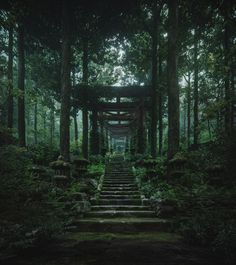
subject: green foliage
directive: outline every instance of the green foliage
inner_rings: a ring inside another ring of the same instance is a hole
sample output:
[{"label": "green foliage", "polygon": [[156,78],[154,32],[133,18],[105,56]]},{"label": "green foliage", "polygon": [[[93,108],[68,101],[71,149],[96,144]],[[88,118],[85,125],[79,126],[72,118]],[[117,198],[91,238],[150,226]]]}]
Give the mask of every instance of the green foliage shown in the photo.
[{"label": "green foliage", "polygon": [[0,248],[3,249],[25,247],[39,240],[44,240],[48,239],[55,234],[60,232],[65,222],[62,217],[63,213],[60,208],[56,207],[54,203],[56,190],[54,186],[47,182],[36,180],[31,174],[29,170],[32,166],[31,156],[26,149],[14,146],[8,146],[0,148],[0,210],[1,214],[0,225]]},{"label": "green foliage", "polygon": [[74,141],[73,140],[70,144],[70,151],[73,155],[77,156],[81,155],[81,144],[82,146],[81,140],[79,143]]},{"label": "green foliage", "polygon": [[1,146],[8,144],[8,145],[11,144],[15,144],[17,143],[17,139],[12,136],[12,130],[9,129],[4,126],[3,125],[2,127],[0,123],[0,147]]},{"label": "green foliage", "polygon": [[227,103],[222,99],[223,100],[216,101],[206,106],[206,107],[203,112],[203,121],[206,120],[211,120],[215,118],[217,118],[217,114],[218,112],[222,112],[226,106]]},{"label": "green foliage", "polygon": [[151,157],[149,156],[144,154],[140,154],[138,153],[134,155],[131,155],[131,161],[137,161],[135,162],[141,161],[147,158],[147,159]]},{"label": "green foliage", "polygon": [[[18,176],[20,171],[20,174],[22,174],[22,178],[24,178],[24,176],[28,174],[28,170],[32,163],[30,156],[26,149],[24,148],[12,145],[7,145],[9,146],[1,147],[0,150],[0,165],[1,179],[2,179],[9,175],[13,178]],[[7,177],[5,181],[8,181]]]},{"label": "green foliage", "polygon": [[140,182],[140,183],[144,181],[141,186],[145,185],[145,180],[146,178],[147,180],[148,173],[154,173],[156,174],[152,174],[155,179],[158,179],[158,181],[164,177],[166,173],[166,160],[164,157],[160,157],[156,159],[155,160],[150,158],[147,156],[145,156],[145,159],[141,159],[139,160],[135,163],[136,167],[136,171],[138,182]]},{"label": "green foliage", "polygon": [[101,163],[99,164],[92,164],[88,166],[88,170],[87,177],[94,178],[99,181],[100,177],[104,174],[105,170],[105,165]]},{"label": "green foliage", "polygon": [[138,83],[141,82],[147,83],[150,79],[149,70],[151,66],[150,67],[151,48],[150,50],[151,44],[151,38],[149,33],[144,31],[133,35],[130,37],[129,42],[125,43],[126,52],[124,58],[124,62],[123,62],[125,69],[125,74],[123,82],[127,82],[126,80],[130,80],[135,73],[135,79],[136,77]]},{"label": "green foliage", "polygon": [[159,178],[163,179],[166,174],[167,167],[166,164],[166,158],[164,157],[160,157],[156,159],[157,163],[156,170],[157,174],[159,177]]},{"label": "green foliage", "polygon": [[99,164],[92,164],[88,166],[88,172],[91,173],[98,173],[100,175],[104,174],[105,166],[105,165],[101,163]]},{"label": "green foliage", "polygon": [[[170,206],[174,209],[171,213],[176,228],[183,236],[186,242],[193,244],[209,247],[214,251],[223,255],[231,261],[235,258],[236,248],[236,215],[235,206],[236,190],[232,184],[236,182],[233,176],[235,172],[235,158],[234,154],[236,149],[235,138],[228,139],[219,138],[216,142],[201,146],[198,150],[189,152],[185,151],[179,153],[174,159],[186,161],[186,168],[183,174],[175,179],[165,180],[166,169],[165,168],[165,160],[158,164],[161,178],[146,179],[146,168],[138,168],[134,170],[142,193],[149,198],[152,206],[160,209],[161,205]],[[223,167],[224,169],[220,184],[215,183],[208,171],[209,167],[216,169]]]},{"label": "green foliage", "polygon": [[58,158],[59,154],[59,149],[54,146],[53,146],[46,144],[41,143],[37,145],[32,145],[28,147],[28,149],[31,154],[33,161],[35,164],[44,165],[49,165],[50,162],[54,161]]},{"label": "green foliage", "polygon": [[184,210],[178,220],[179,224],[179,230],[183,235],[185,239],[188,243],[211,247],[214,251],[221,252],[225,257],[233,260],[232,255],[235,259],[236,243],[236,212],[233,206],[236,192],[235,188],[229,189],[224,188],[220,189],[213,188],[212,186],[203,185],[201,186],[195,186],[192,193],[185,193],[185,200],[183,201],[181,206]]},{"label": "green foliage", "polygon": [[134,173],[136,177],[136,179],[138,183],[139,187],[141,187],[141,185],[145,178],[146,174],[146,170],[145,168],[137,167],[136,169],[135,167]]},{"label": "green foliage", "polygon": [[90,162],[93,164],[97,164],[104,163],[105,162],[105,158],[103,156],[99,155],[91,155],[89,158]]},{"label": "green foliage", "polygon": [[78,185],[78,181],[76,180],[75,180],[71,182],[69,186],[65,192],[63,192],[63,195],[70,196],[71,194],[75,194],[75,193],[83,191],[82,190],[82,186],[80,185]]}]

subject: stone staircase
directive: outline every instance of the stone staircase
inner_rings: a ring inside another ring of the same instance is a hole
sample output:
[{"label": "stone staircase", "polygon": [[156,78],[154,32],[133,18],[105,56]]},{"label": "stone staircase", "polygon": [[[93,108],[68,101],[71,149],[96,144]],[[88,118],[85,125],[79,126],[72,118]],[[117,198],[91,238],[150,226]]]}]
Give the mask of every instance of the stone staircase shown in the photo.
[{"label": "stone staircase", "polygon": [[130,165],[121,160],[123,158],[117,157],[107,166],[101,193],[98,201],[93,201],[93,206],[91,207],[91,211],[88,216],[91,217],[107,217],[111,218],[122,217],[152,217],[156,214],[147,206],[142,205],[141,196],[132,173]]},{"label": "stone staircase", "polygon": [[76,224],[78,230],[85,232],[93,231],[100,232],[98,231],[109,232],[132,232],[137,231],[137,232],[166,230],[169,226],[169,222],[165,220],[159,219],[155,216],[155,212],[151,210],[148,205],[143,205],[140,193],[134,177],[132,173],[131,165],[124,161],[123,157],[117,156],[107,165],[102,187],[100,194],[99,199],[91,199],[91,211],[87,214],[85,219],[79,220]]}]

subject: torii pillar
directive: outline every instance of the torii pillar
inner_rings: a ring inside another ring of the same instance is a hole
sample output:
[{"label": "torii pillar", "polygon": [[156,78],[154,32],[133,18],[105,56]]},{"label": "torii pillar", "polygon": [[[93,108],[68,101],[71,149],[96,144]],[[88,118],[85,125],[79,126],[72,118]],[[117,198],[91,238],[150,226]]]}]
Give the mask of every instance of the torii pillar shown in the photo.
[{"label": "torii pillar", "polygon": [[91,126],[92,126],[90,134],[90,153],[93,155],[98,155],[99,153],[100,148],[99,147],[99,140],[98,123],[98,114],[97,110],[92,110],[91,119]]},{"label": "torii pillar", "polygon": [[146,136],[144,122],[144,114],[145,116],[144,107],[144,102],[142,99],[139,109],[138,121],[137,138],[138,136],[137,143],[137,152],[140,154],[144,154],[145,150],[145,138]]}]

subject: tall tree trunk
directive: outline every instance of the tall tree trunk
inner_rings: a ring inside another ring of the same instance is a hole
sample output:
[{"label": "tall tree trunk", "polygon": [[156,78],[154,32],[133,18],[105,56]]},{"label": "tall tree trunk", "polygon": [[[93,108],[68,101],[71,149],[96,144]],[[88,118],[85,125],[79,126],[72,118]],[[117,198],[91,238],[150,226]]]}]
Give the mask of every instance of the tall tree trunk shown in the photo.
[{"label": "tall tree trunk", "polygon": [[162,71],[162,60],[160,54],[159,57],[159,78],[160,82],[159,87],[159,117],[158,121],[159,125],[159,155],[162,156],[163,142],[163,108],[163,103],[162,105],[163,99],[163,92],[162,88],[163,88],[161,81]]},{"label": "tall tree trunk", "polygon": [[[26,111],[26,143],[29,144],[30,144],[30,130],[29,130],[31,123],[31,107],[29,104],[28,107]],[[26,105],[27,107],[27,103],[26,101]]]},{"label": "tall tree trunk", "polygon": [[44,142],[46,143],[49,141],[46,140],[47,136],[47,123],[46,125],[47,121],[47,111],[45,110],[43,114],[43,130],[44,128],[43,132]]},{"label": "tall tree trunk", "polygon": [[78,110],[74,109],[74,114],[73,112],[74,116],[73,114],[74,124],[74,135],[76,148],[78,148],[78,128],[77,115],[77,111]]},{"label": "tall tree trunk", "polygon": [[105,156],[105,151],[104,151],[106,148],[106,138],[105,134],[104,125],[103,121],[100,121],[100,145],[99,143],[100,148],[99,153],[103,156]]},{"label": "tall tree trunk", "polygon": [[70,62],[71,58],[71,50],[70,29],[70,25],[69,18],[70,20],[69,8],[68,3],[64,0],[62,2],[62,53],[61,76],[61,102],[60,125],[60,152],[66,161],[70,161],[70,103],[71,87],[70,78],[71,66]]},{"label": "tall tree trunk", "polygon": [[235,99],[235,75],[234,71],[235,71],[233,67],[231,65],[231,99],[232,97],[231,106],[231,117],[230,121],[231,123],[230,128],[231,126],[231,131],[235,130],[234,129],[234,115],[236,114],[235,111],[236,102]]},{"label": "tall tree trunk", "polygon": [[191,119],[191,75],[189,71],[188,77],[188,81],[187,96],[187,144],[189,150],[190,147],[190,141]]},{"label": "tall tree trunk", "polygon": [[109,152],[109,134],[107,129],[105,127],[105,142],[106,152]]},{"label": "tall tree trunk", "polygon": [[184,100],[183,105],[183,138],[186,139],[186,127],[187,121],[186,123],[187,117],[187,102],[188,101]]},{"label": "tall tree trunk", "polygon": [[[222,125],[221,127],[222,123],[221,125],[222,121],[222,111],[220,110],[217,111],[216,124],[216,128],[218,133],[220,132]],[[218,85],[216,99],[217,97],[217,102],[219,102],[222,97],[222,86],[220,85]]]},{"label": "tall tree trunk", "polygon": [[211,140],[212,136],[211,135],[210,120],[208,118],[207,120],[208,132],[210,140]]},{"label": "tall tree trunk", "polygon": [[38,134],[37,130],[38,120],[37,116],[38,114],[38,106],[37,99],[34,106],[34,143],[37,144],[38,142]]},{"label": "tall tree trunk", "polygon": [[8,118],[7,122],[8,128],[13,128],[13,114],[14,110],[13,101],[13,27],[12,22],[9,27],[9,33],[8,52]]},{"label": "tall tree trunk", "polygon": [[179,149],[179,92],[177,70],[177,46],[178,38],[177,40],[178,20],[178,0],[168,0],[169,13],[168,18],[169,22],[168,37],[168,61],[167,70],[168,102],[168,159],[171,159]]},{"label": "tall tree trunk", "polygon": [[151,149],[150,151],[151,145],[151,130],[150,123],[148,123],[147,127],[148,125],[147,139],[147,152],[150,153]]},{"label": "tall tree trunk", "polygon": [[194,136],[193,142],[195,147],[197,147],[199,140],[199,101],[198,82],[198,70],[199,72],[198,65],[198,40],[199,34],[197,29],[195,29],[194,36],[194,116],[194,127],[193,138]]},{"label": "tall tree trunk", "polygon": [[86,107],[85,106],[82,112],[83,131],[82,149],[83,157],[87,159],[88,159],[88,112]]},{"label": "tall tree trunk", "polygon": [[54,129],[55,125],[55,121],[54,112],[54,107],[52,107],[50,111],[50,145],[52,146],[54,142],[54,133],[55,127]]},{"label": "tall tree trunk", "polygon": [[229,22],[229,7],[230,1],[226,1],[224,15],[224,26],[225,24],[224,31],[224,58],[225,62],[224,63],[225,65],[224,70],[225,68],[224,76],[224,80],[225,92],[224,90],[225,96],[225,122],[225,130],[226,134],[229,134],[230,132],[230,115],[231,117],[230,110],[230,105],[231,107],[230,99],[231,101],[230,95],[231,97],[230,88],[230,41]]},{"label": "tall tree trunk", "polygon": [[137,133],[138,139],[137,146],[137,152],[140,154],[144,154],[145,150],[145,139],[146,135],[145,134],[144,117],[144,102],[142,99],[140,106],[139,115],[139,119]]},{"label": "tall tree trunk", "polygon": [[[87,99],[87,92],[85,88],[84,93],[84,104],[85,104],[82,111],[82,117],[83,129],[82,148],[83,157],[87,159],[88,159],[88,118]],[[83,42],[83,83],[87,85],[88,83],[88,40],[85,36]]]},{"label": "tall tree trunk", "polygon": [[18,88],[19,92],[18,101],[18,128],[19,142],[20,146],[24,146],[26,145],[25,132],[25,83],[25,64],[24,43],[24,27],[22,23],[19,23],[18,28]]},{"label": "tall tree trunk", "polygon": [[92,111],[91,120],[91,124],[92,126],[90,136],[90,146],[91,154],[94,155],[98,155],[99,153],[99,142],[98,125],[98,114],[96,110],[94,110]]},{"label": "tall tree trunk", "polygon": [[[78,127],[77,114],[78,110],[77,107],[74,106],[73,108],[73,112],[74,128],[74,135],[75,145],[78,150]],[[76,85],[75,71],[75,67],[73,67],[72,72],[72,85],[74,89]]]},{"label": "tall tree trunk", "polygon": [[158,42],[160,14],[160,10],[157,4],[157,1],[155,1],[155,5],[153,11],[153,22],[152,43],[152,98],[151,119],[151,139],[150,137],[151,144],[150,142],[151,156],[156,159],[157,153],[157,121],[158,117],[157,108],[157,91],[159,91],[159,86],[158,79],[159,81],[158,72]]}]

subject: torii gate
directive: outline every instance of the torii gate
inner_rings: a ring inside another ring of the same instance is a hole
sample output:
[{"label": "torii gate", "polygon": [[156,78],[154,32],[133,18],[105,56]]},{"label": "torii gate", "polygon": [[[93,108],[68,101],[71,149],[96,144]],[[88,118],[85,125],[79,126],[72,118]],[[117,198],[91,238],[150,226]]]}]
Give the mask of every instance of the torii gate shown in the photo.
[{"label": "torii gate", "polygon": [[75,87],[73,92],[74,104],[77,108],[82,109],[86,106],[87,110],[91,112],[90,120],[91,124],[90,142],[91,154],[106,154],[104,149],[112,151],[112,143],[114,143],[115,139],[125,139],[126,148],[133,152],[141,153],[145,153],[145,120],[147,111],[150,111],[151,103],[150,105],[151,86],[105,86],[97,85],[93,86],[89,85],[79,85]]}]

